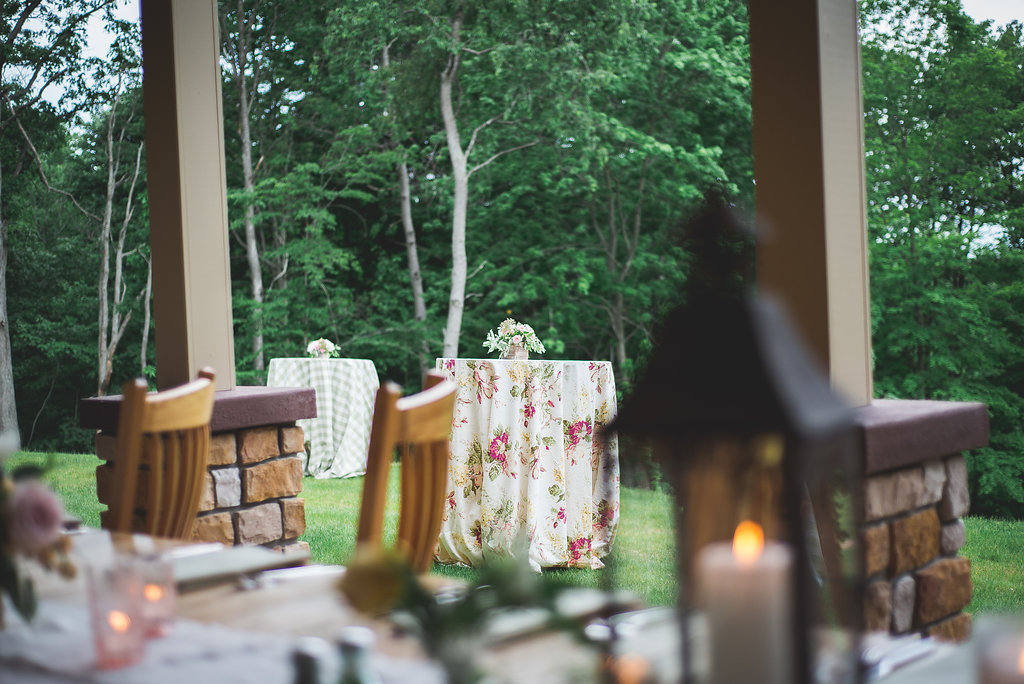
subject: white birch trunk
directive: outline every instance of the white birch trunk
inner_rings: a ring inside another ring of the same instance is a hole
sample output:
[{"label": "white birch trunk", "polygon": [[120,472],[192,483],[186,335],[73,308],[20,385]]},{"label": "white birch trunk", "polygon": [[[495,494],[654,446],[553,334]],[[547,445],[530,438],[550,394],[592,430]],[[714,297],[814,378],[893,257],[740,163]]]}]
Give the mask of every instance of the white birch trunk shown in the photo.
[{"label": "white birch trunk", "polygon": [[[462,322],[467,272],[466,237],[466,224],[468,201],[468,172],[466,155],[462,147],[452,99],[452,89],[457,76],[460,61],[459,52],[449,56],[449,63],[441,76],[440,101],[448,149],[453,171],[452,268],[448,315],[444,334],[442,355],[446,357],[457,357]],[[453,43],[457,52],[462,19],[458,14],[452,23]]]},{"label": "white birch trunk", "polygon": [[[17,413],[15,398],[10,330],[7,309],[6,275],[8,260],[8,225],[5,217],[0,209],[0,432],[18,429]],[[0,168],[0,192],[2,192],[2,168]]]},{"label": "white birch trunk", "polygon": [[245,205],[244,226],[247,265],[249,270],[251,295],[256,305],[256,312],[251,344],[254,356],[253,369],[261,372],[265,367],[263,348],[263,320],[262,305],[264,301],[264,289],[262,271],[254,218],[254,205],[251,198],[254,190],[254,174],[251,149],[252,144],[250,118],[251,108],[251,100],[246,72],[250,45],[249,23],[245,18],[243,2],[239,0],[237,4],[238,20],[238,42],[236,47],[235,82],[239,97],[239,112],[238,117],[243,179],[243,187],[248,198]]}]

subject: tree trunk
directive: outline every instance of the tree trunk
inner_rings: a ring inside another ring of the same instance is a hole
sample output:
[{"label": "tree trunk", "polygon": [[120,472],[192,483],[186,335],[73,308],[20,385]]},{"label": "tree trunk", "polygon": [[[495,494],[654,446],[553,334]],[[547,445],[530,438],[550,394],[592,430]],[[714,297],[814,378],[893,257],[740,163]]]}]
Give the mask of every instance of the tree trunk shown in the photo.
[{"label": "tree trunk", "polygon": [[[399,182],[401,217],[407,252],[407,260],[413,297],[414,321],[423,322],[426,317],[424,293],[416,239],[415,229],[412,217],[408,164],[404,160],[395,167]],[[429,350],[427,339],[422,339],[422,353],[420,357],[420,371],[421,377],[426,370],[427,357]],[[382,50],[382,62],[385,69],[389,69],[390,63],[389,42]]]},{"label": "tree trunk", "polygon": [[467,273],[466,234],[466,224],[468,204],[468,179],[467,158],[461,144],[452,98],[453,85],[456,79],[460,61],[458,43],[462,19],[461,13],[452,21],[452,36],[456,52],[449,56],[448,64],[441,76],[440,101],[448,149],[453,171],[452,262],[451,283],[447,323],[445,328],[442,354],[446,357],[457,357],[461,329]]},{"label": "tree trunk", "polygon": [[403,162],[397,166],[400,187],[401,203],[401,213],[407,251],[408,265],[413,296],[414,314],[414,320],[418,322],[424,321],[426,316],[424,294],[421,272],[419,264],[415,230],[411,212],[411,195],[409,185],[407,164]]},{"label": "tree trunk", "polygon": [[2,191],[2,168],[0,168],[0,433],[18,429],[17,413],[15,399],[10,331],[7,307],[6,277],[9,247],[8,240],[8,225]]},{"label": "tree trunk", "polygon": [[264,289],[254,216],[254,205],[252,197],[254,189],[254,173],[251,150],[252,146],[250,117],[251,103],[246,73],[250,44],[249,31],[251,26],[246,20],[242,0],[237,2],[238,20],[238,43],[236,47],[235,82],[239,97],[239,111],[238,115],[243,185],[246,194],[244,224],[247,263],[250,277],[251,295],[255,303],[254,325],[251,345],[254,356],[253,365],[254,370],[261,371],[265,368],[263,348],[263,317]]},{"label": "tree trunk", "polygon": [[116,180],[117,166],[113,148],[113,130],[116,120],[117,98],[114,98],[108,120],[105,141],[107,160],[107,170],[106,191],[103,212],[101,219],[99,240],[101,253],[98,281],[97,396],[102,396],[106,393],[112,368],[112,361],[108,346],[108,327],[111,323],[109,313],[110,248],[113,199],[117,184]]},{"label": "tree trunk", "polygon": [[141,346],[140,351],[140,377],[146,377],[146,370],[148,365],[147,358],[147,350],[151,318],[152,296],[152,258],[147,258],[147,279],[143,299],[143,311],[144,313]]}]

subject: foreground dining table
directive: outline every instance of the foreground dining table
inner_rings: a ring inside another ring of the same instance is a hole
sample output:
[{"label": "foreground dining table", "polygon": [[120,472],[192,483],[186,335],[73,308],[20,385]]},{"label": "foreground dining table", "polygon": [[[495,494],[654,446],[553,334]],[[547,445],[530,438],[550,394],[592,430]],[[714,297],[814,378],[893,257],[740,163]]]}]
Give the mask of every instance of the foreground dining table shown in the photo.
[{"label": "foreground dining table", "polygon": [[[369,659],[382,684],[444,684],[442,667],[425,656],[419,642],[388,616],[369,618],[353,610],[337,589],[345,567],[308,564],[304,554],[282,554],[259,546],[235,547],[154,540],[144,535],[112,535],[95,529],[76,536],[72,555],[81,572],[69,582],[35,568],[34,575],[41,599],[37,617],[28,624],[15,615],[8,600],[5,605],[5,623],[0,629],[0,681],[4,684],[251,684],[294,684],[293,652],[310,637],[333,641],[342,630],[356,625],[370,629],[376,638]],[[116,669],[99,669],[95,663],[84,578],[88,566],[106,563],[116,553],[156,552],[173,560],[180,591],[176,621],[167,635],[147,640],[141,660]],[[570,632],[539,629],[535,614],[505,610],[461,647],[471,649],[490,682],[563,684],[600,681],[600,669],[608,662],[596,649],[584,646]],[[599,635],[612,625],[618,638],[611,652],[634,674],[628,681],[679,684],[681,672],[680,639],[674,608],[630,608],[609,618],[588,617],[587,636]],[[890,684],[971,684],[981,681],[973,645],[937,644],[922,657],[901,664],[897,669],[869,676],[868,681]],[[607,593],[572,588],[565,603],[577,615],[607,615]],[[337,662],[324,661],[324,682],[337,681]],[[696,657],[694,671],[704,678],[704,659]],[[692,653],[703,651],[698,632]],[[613,605],[624,606],[619,596]]]},{"label": "foreground dining table", "polygon": [[598,568],[611,548],[619,516],[619,473],[617,440],[603,437],[601,429],[615,417],[617,407],[612,363],[604,361],[461,359],[437,358],[435,367],[458,386],[451,440],[450,486],[438,547],[439,561],[478,566],[490,559],[526,553],[533,569],[561,566]]},{"label": "foreground dining table", "polygon": [[[41,598],[38,613],[30,623],[19,618],[7,600],[0,632],[0,681],[4,684],[250,684],[294,684],[293,652],[311,636],[333,643],[344,629],[354,626],[369,628],[376,638],[368,657],[382,684],[443,684],[446,676],[438,663],[426,657],[418,639],[386,615],[370,618],[348,605],[337,587],[346,567],[308,564],[308,555],[285,554],[258,546],[233,547],[154,540],[144,535],[113,535],[97,529],[75,535],[72,556],[79,568],[78,576],[69,582],[36,567],[30,568]],[[84,576],[89,566],[103,566],[116,554],[155,552],[172,559],[179,582],[176,621],[166,635],[146,640],[141,660],[112,670],[96,666]],[[465,647],[474,649],[477,662],[499,682],[537,681],[554,683],[588,681],[600,662],[593,649],[584,648],[569,633],[537,631],[535,617],[525,613],[498,631],[478,635]],[[338,681],[337,662],[324,659],[324,682]],[[574,608],[588,601],[573,599]]]},{"label": "foreground dining table", "polygon": [[367,359],[329,358],[273,358],[269,363],[267,385],[273,387],[311,387],[316,391],[317,417],[297,421],[310,445],[304,468],[305,474],[319,479],[353,477],[365,473],[367,453],[374,402],[380,382],[373,362]]}]

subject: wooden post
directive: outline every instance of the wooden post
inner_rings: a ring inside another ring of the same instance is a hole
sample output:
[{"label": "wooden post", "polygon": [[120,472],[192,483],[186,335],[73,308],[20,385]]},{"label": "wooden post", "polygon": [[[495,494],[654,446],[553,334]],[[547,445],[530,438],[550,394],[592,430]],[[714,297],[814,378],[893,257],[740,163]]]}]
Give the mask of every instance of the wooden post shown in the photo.
[{"label": "wooden post", "polygon": [[856,405],[868,404],[872,396],[870,330],[860,57],[857,30],[857,0],[749,0],[756,204],[759,223],[767,232],[757,258],[759,287],[780,297],[806,341],[830,375],[833,387]]},{"label": "wooden post", "polygon": [[154,291],[155,340],[157,359],[157,383],[160,389],[192,380],[204,365],[215,369],[218,389],[233,389],[235,384],[223,128],[217,6],[216,0],[141,0],[144,99]]}]

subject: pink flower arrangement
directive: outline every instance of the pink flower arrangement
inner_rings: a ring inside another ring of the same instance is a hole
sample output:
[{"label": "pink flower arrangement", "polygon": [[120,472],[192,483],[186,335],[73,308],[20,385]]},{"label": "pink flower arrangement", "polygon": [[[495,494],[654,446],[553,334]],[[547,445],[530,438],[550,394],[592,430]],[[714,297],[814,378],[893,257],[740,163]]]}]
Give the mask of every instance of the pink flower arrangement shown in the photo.
[{"label": "pink flower arrangement", "polygon": [[[28,620],[33,616],[36,608],[35,592],[30,578],[22,576],[16,557],[34,559],[47,569],[56,570],[67,579],[73,577],[76,569],[68,557],[69,538],[60,534],[64,515],[62,506],[57,496],[37,479],[41,469],[35,466],[21,466],[10,476],[2,469],[4,459],[18,449],[16,438],[4,434],[0,439],[0,593],[6,594],[17,611]],[[0,625],[2,625],[2,611],[0,611]]]},{"label": "pink flower arrangement", "polygon": [[30,480],[16,484],[8,502],[6,514],[9,540],[14,549],[28,555],[35,555],[56,543],[60,535],[63,511],[60,501],[52,491],[37,481]]}]

